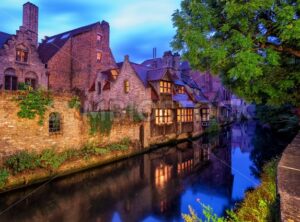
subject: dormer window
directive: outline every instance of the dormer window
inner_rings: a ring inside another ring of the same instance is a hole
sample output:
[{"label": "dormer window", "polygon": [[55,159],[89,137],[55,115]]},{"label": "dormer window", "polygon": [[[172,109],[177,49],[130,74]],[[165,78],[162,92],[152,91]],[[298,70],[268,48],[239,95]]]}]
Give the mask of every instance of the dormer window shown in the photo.
[{"label": "dormer window", "polygon": [[160,81],[160,93],[166,94],[170,94],[172,93],[171,86],[171,82],[164,81]]},{"label": "dormer window", "polygon": [[23,48],[17,48],[16,51],[16,61],[26,63],[28,62],[28,50],[22,47]]},{"label": "dormer window", "polygon": [[97,52],[97,62],[101,62],[102,57],[102,53],[101,52]]}]

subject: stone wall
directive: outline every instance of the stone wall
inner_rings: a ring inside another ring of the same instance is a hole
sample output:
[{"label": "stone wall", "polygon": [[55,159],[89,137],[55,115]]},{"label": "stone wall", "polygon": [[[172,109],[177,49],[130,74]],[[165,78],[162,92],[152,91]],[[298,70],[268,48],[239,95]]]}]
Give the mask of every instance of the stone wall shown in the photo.
[{"label": "stone wall", "polygon": [[[120,122],[114,122],[110,135],[106,136],[98,134],[94,136],[90,134],[90,128],[87,117],[85,115],[81,115],[77,110],[69,108],[68,104],[72,95],[66,94],[53,95],[54,99],[53,106],[49,107],[44,116],[45,117],[43,126],[38,124],[38,117],[32,120],[19,118],[17,114],[20,109],[16,101],[12,99],[17,96],[18,92],[14,93],[10,92],[0,92],[0,155],[3,157],[21,150],[27,150],[39,152],[45,149],[52,148],[61,151],[72,148],[78,149],[85,144],[90,143],[104,144],[117,142],[126,137],[130,138],[133,142],[139,142],[140,132],[139,134],[140,125],[124,121]],[[61,114],[62,118],[62,129],[60,134],[53,134],[49,133],[49,122],[48,117],[51,112],[57,112]]]}]

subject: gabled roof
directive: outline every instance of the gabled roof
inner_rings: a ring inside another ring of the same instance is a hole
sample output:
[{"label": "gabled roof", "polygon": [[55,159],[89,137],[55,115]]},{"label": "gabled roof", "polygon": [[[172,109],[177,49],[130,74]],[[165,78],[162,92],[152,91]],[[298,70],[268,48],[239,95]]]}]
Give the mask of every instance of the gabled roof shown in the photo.
[{"label": "gabled roof", "polygon": [[167,72],[169,70],[166,68],[162,68],[158,69],[152,69],[148,71],[148,81],[157,81],[163,79],[163,78]]},{"label": "gabled roof", "polygon": [[134,63],[130,62],[131,65],[134,70],[145,87],[147,87],[148,83],[148,74],[149,68],[142,65],[141,65]]},{"label": "gabled roof", "polygon": [[98,24],[101,22],[97,22],[92,24],[85,26],[72,30],[59,34],[49,37],[40,44],[38,49],[39,55],[43,63],[47,63],[64,45],[68,40],[74,36],[90,31]]},{"label": "gabled roof", "polygon": [[0,31],[0,48],[3,48],[4,45],[13,35],[3,32]]}]

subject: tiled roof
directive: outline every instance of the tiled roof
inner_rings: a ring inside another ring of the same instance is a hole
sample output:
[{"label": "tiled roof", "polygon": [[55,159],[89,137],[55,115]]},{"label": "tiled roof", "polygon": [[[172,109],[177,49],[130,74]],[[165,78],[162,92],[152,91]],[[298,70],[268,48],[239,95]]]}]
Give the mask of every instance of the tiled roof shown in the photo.
[{"label": "tiled roof", "polygon": [[164,76],[167,71],[167,69],[163,68],[159,68],[161,69],[153,69],[148,71],[148,81],[154,81],[161,80]]},{"label": "tiled roof", "polygon": [[145,87],[148,85],[148,78],[147,80],[149,68],[142,65],[141,65],[134,63],[130,62],[132,63],[130,63],[132,67],[135,71],[139,78],[142,82]]},{"label": "tiled roof", "polygon": [[72,30],[59,34],[49,37],[41,43],[38,49],[39,55],[43,63],[47,63],[64,45],[70,38],[79,34],[92,30],[97,24],[101,24],[98,22]]},{"label": "tiled roof", "polygon": [[0,48],[3,48],[4,44],[13,36],[11,34],[5,33],[0,31]]}]

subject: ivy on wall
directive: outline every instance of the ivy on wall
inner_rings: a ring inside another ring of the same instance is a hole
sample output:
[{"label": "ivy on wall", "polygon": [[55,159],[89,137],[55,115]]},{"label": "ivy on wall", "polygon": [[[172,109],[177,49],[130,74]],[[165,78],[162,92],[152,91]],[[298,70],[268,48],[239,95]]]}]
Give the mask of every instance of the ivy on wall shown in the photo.
[{"label": "ivy on wall", "polygon": [[81,105],[80,98],[77,96],[73,96],[71,100],[70,100],[68,104],[69,108],[80,109]]},{"label": "ivy on wall", "polygon": [[111,128],[112,130],[113,120],[113,113],[111,112],[91,112],[93,113],[88,113],[89,122],[90,126],[90,133],[93,135],[98,132],[102,134],[110,134]]},{"label": "ivy on wall", "polygon": [[51,97],[49,92],[44,91],[40,90],[34,91],[30,90],[32,91],[26,91],[21,93],[16,99],[19,105],[20,109],[19,113],[18,111],[18,116],[21,118],[34,119],[38,114],[39,118],[39,124],[43,126],[44,120],[44,115],[47,109],[47,107],[51,105],[53,101],[52,97]]}]

